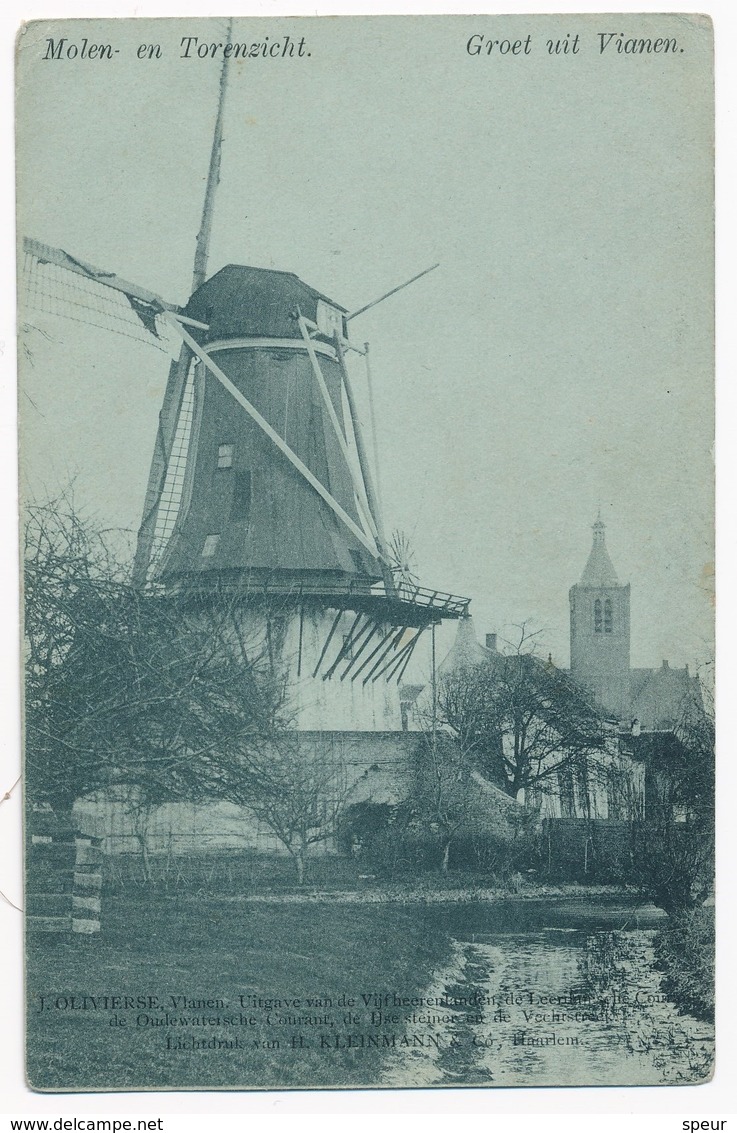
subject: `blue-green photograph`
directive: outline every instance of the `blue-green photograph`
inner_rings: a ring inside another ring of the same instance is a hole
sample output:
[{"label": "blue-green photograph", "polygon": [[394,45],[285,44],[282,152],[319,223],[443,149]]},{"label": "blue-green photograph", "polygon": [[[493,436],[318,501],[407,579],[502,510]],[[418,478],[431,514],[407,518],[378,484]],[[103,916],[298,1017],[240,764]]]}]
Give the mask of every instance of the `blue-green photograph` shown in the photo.
[{"label": "blue-green photograph", "polygon": [[52,20],[25,24],[17,39],[18,332],[23,616],[27,1081],[38,1092],[691,1085],[710,1080],[714,1061],[713,115],[712,24],[704,15],[621,14]]}]

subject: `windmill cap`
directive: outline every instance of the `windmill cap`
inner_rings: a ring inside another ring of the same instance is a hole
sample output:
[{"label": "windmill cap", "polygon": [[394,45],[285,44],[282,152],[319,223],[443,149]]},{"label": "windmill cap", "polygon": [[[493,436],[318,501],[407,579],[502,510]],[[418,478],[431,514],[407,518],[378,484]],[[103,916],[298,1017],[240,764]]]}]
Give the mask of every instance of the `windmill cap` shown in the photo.
[{"label": "windmill cap", "polygon": [[325,324],[326,307],[332,314],[332,322],[344,331],[342,321],[346,309],[302,281],[294,273],[232,264],[225,267],[207,281],[191,296],[185,309],[186,316],[209,325],[209,330],[195,336],[203,343],[239,337],[302,338],[295,315],[298,309],[305,318],[321,326]]}]

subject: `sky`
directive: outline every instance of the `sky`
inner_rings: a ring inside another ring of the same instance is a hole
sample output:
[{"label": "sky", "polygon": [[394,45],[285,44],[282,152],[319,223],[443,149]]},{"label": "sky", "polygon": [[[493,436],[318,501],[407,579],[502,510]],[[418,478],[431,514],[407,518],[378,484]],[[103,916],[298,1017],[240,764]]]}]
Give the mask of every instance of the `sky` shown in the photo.
[{"label": "sky", "polygon": [[[231,66],[222,165],[211,244],[210,273],[231,262],[289,270],[352,310],[437,261],[440,268],[350,324],[357,342],[370,341],[385,525],[409,534],[424,584],[470,596],[477,632],[511,636],[513,623],[531,621],[558,663],[568,662],[568,590],[583,571],[599,507],[619,581],[632,583],[632,664],[701,664],[712,656],[712,169],[710,37],[706,26],[689,17],[487,17],[239,21],[234,39],[305,38],[309,58],[247,61]],[[222,41],[223,23],[189,21],[79,25],[74,40],[114,41],[121,53],[111,62],[43,61],[48,26],[32,25],[21,45],[19,79],[19,230],[180,302],[187,297],[205,181],[219,74],[217,61],[178,58],[182,34]],[[22,485],[38,498],[74,478],[77,497],[107,525],[137,529],[168,363],[163,354],[79,324],[30,313],[22,397]],[[636,58],[599,52],[600,31],[678,37],[683,53]],[[472,34],[513,41],[531,34],[531,54],[469,56],[465,46]],[[578,55],[548,56],[546,40],[580,34]],[[162,60],[136,60],[134,48],[141,42],[162,44]]]}]

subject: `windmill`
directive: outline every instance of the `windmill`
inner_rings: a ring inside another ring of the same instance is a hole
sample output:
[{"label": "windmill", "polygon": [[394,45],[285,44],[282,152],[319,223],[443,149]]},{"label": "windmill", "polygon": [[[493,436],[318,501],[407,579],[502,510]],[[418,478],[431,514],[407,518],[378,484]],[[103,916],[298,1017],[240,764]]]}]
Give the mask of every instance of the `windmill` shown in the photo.
[{"label": "windmill", "polygon": [[23,275],[28,305],[102,326],[170,352],[179,343],[165,388],[137,543],[132,579],[138,586],[191,595],[198,601],[238,600],[249,615],[251,632],[261,635],[287,673],[301,729],[388,730],[401,726],[397,688],[424,630],[445,619],[463,616],[469,600],[396,577],[358,410],[349,358],[367,354],[349,338],[350,323],[374,303],[352,312],[290,272],[231,264],[207,278],[208,247],[219,170],[228,63],[224,60],[202,221],[197,239],[191,295],[182,307],[58,248],[25,239]]}]

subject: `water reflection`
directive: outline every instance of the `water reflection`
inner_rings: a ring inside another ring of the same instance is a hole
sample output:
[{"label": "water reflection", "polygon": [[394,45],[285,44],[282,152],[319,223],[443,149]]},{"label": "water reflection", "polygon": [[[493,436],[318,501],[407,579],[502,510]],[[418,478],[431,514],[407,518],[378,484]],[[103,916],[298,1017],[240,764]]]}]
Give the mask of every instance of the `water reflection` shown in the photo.
[{"label": "water reflection", "polygon": [[387,1072],[386,1085],[400,1084],[412,1079],[417,1085],[492,1084],[501,1086],[548,1085],[644,1085],[694,1083],[708,1078],[713,1060],[713,1031],[710,1026],[679,1012],[664,994],[654,964],[653,929],[536,928],[521,932],[476,932],[456,941],[452,962],[436,974],[425,995],[450,1005],[454,1022],[435,1028],[442,1036],[441,1046],[410,1051]]}]

